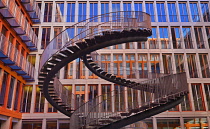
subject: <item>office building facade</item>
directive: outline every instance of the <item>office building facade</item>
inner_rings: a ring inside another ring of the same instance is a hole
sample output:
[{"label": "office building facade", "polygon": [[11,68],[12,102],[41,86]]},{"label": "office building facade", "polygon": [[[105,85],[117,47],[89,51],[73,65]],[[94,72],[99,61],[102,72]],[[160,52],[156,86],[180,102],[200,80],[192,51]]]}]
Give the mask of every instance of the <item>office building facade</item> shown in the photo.
[{"label": "office building facade", "polygon": [[[105,48],[97,51],[100,54],[102,66],[108,71],[113,73],[119,77],[137,80],[145,80],[149,78],[148,73],[161,73],[166,74],[186,72],[189,90],[189,94],[181,104],[165,112],[144,120],[148,127],[154,129],[172,128],[181,129],[199,128],[204,129],[210,128],[210,78],[210,73],[209,69],[210,61],[210,2],[207,0],[197,1],[193,0],[191,1],[185,0],[175,1],[171,0],[163,1],[148,1],[150,0],[137,1],[133,0],[129,1],[118,0],[114,1],[96,1],[92,0],[86,1],[74,1],[62,0],[56,1],[48,0],[36,1],[37,5],[33,8],[40,7],[40,18],[32,18],[27,10],[28,4],[23,0],[18,7],[23,6],[22,12],[29,18],[25,21],[29,21],[33,31],[37,37],[37,44],[33,46],[21,35],[17,26],[8,24],[12,23],[11,18],[7,18],[1,11],[1,19],[0,28],[1,34],[14,44],[18,42],[24,47],[18,47],[25,57],[34,67],[33,77],[28,77],[28,74],[21,74],[21,70],[17,70],[3,58],[1,60],[0,79],[3,80],[1,85],[2,96],[5,96],[5,101],[1,106],[0,110],[6,110],[7,114],[1,113],[1,128],[8,127],[21,128],[54,129],[64,129],[69,128],[69,124],[70,118],[59,112],[46,101],[38,86],[38,79],[39,60],[44,49],[54,37],[67,28],[71,31],[72,36],[76,36],[82,28],[80,26],[72,27],[75,23],[80,22],[91,17],[111,12],[120,11],[142,11],[151,15],[152,31],[153,35],[149,37],[147,42],[136,42],[126,43]],[[129,102],[138,101],[139,91],[135,91],[109,82],[99,78],[88,70],[79,58],[60,70],[59,74],[61,83],[71,92],[87,101],[99,95],[107,93],[111,95],[116,94],[115,101],[120,103],[127,102],[126,104],[118,105],[113,102],[110,107],[118,111],[123,111]],[[13,39],[9,34],[13,32],[19,41]],[[139,127],[139,123],[134,123],[131,127]],[[18,112],[18,116],[12,116],[13,112]],[[12,108],[7,106],[10,105],[8,101],[12,101]],[[104,22],[102,18],[94,22]],[[12,32],[5,31],[5,27]],[[7,125],[8,121],[10,121],[10,126]],[[19,107],[15,111],[16,105]],[[21,103],[20,104],[14,104],[17,102]],[[12,96],[12,99],[8,96]]]}]

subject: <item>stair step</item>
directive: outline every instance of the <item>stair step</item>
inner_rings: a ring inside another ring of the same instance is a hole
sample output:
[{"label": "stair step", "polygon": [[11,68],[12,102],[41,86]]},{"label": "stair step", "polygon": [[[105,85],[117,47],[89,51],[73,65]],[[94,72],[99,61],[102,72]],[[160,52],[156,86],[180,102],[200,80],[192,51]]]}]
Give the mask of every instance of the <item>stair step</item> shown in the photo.
[{"label": "stair step", "polygon": [[101,43],[105,41],[103,36],[99,35],[98,35],[94,37],[97,44],[98,42],[98,44]]},{"label": "stair step", "polygon": [[75,53],[76,52],[80,51],[80,49],[76,46],[71,46],[67,47],[68,49]]},{"label": "stair step", "polygon": [[101,75],[106,75],[107,73],[108,72],[103,72],[105,71],[101,72]]},{"label": "stair step", "polygon": [[62,50],[64,51],[60,51],[60,53],[65,55],[68,56],[72,54],[72,52],[68,50]]},{"label": "stair step", "polygon": [[112,80],[116,79],[116,76],[111,76],[111,79],[114,79]]},{"label": "stair step", "polygon": [[59,62],[60,62],[60,61],[54,58],[52,58],[52,59],[48,61],[48,62],[56,64]]},{"label": "stair step", "polygon": [[75,44],[81,49],[84,49],[88,47],[86,43],[84,42],[79,42]]},{"label": "stair step", "polygon": [[112,74],[106,74],[105,76],[107,77],[111,77]]},{"label": "stair step", "polygon": [[96,44],[95,41],[95,39],[85,39],[85,40],[88,45],[88,46],[92,46]]},{"label": "stair step", "polygon": [[101,69],[95,70],[99,73],[103,71],[102,69]]}]

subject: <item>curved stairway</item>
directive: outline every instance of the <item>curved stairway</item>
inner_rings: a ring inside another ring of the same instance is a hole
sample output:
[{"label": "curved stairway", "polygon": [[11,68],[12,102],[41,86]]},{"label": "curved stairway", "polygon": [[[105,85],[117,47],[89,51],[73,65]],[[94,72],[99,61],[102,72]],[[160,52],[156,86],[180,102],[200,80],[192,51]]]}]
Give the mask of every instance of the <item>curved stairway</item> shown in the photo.
[{"label": "curved stairway", "polygon": [[[148,36],[152,35],[151,31],[150,18],[148,14],[139,12],[126,11],[128,12],[117,12],[106,14],[91,18],[76,24],[71,27],[78,26],[82,28],[77,36],[73,37],[71,35],[71,28],[65,30],[52,40],[49,44],[45,49],[42,55],[40,64],[39,73],[38,84],[41,90],[48,101],[51,105],[64,114],[70,117],[75,118],[75,120],[82,118],[80,114],[85,114],[90,112],[83,113],[87,110],[82,110],[81,111],[82,107],[89,105],[87,103],[83,104],[78,101],[79,108],[74,105],[76,100],[74,95],[68,92],[68,90],[64,88],[56,75],[58,71],[70,62],[78,58],[83,58],[84,62],[88,68],[102,78],[115,83],[132,88],[155,94],[161,91],[161,95],[156,94],[156,99],[149,103],[150,107],[144,106],[145,110],[150,109],[152,104],[156,108],[160,107],[164,110],[157,111],[156,114],[163,111],[167,110],[169,108],[162,108],[164,105],[168,105],[165,107],[172,107],[176,104],[180,103],[182,96],[187,95],[187,88],[179,90],[172,94],[166,94],[162,94],[162,90],[160,87],[156,88],[160,84],[158,83],[154,83],[158,85],[151,85],[154,80],[138,83],[126,79],[118,78],[113,75],[107,73],[101,69],[91,60],[87,59],[86,55],[96,50],[110,46],[123,43],[129,42],[133,42],[146,41]],[[79,128],[83,127],[92,128],[104,126],[104,127],[108,128],[109,125],[115,125],[116,121],[113,121],[110,123],[107,121],[105,122],[110,124],[105,124],[93,126],[89,123],[75,126],[73,126]],[[122,116],[135,116],[129,109],[127,113],[120,115]],[[107,18],[107,22],[92,22],[103,18]],[[156,102],[160,102],[161,98],[166,100],[163,106],[162,103],[155,104]],[[104,30],[102,26],[111,26],[108,29]],[[142,108],[138,106],[139,110],[137,113],[144,111],[139,109]],[[173,102],[171,101],[172,100],[168,101],[171,95]],[[185,85],[186,80],[184,80],[182,85]],[[96,108],[98,104],[91,108]],[[121,121],[123,119],[118,119],[117,121]],[[90,118],[89,120],[96,119],[94,118]],[[85,117],[86,122],[88,117]],[[88,110],[92,110],[89,107]],[[145,118],[149,116],[143,117]]]}]

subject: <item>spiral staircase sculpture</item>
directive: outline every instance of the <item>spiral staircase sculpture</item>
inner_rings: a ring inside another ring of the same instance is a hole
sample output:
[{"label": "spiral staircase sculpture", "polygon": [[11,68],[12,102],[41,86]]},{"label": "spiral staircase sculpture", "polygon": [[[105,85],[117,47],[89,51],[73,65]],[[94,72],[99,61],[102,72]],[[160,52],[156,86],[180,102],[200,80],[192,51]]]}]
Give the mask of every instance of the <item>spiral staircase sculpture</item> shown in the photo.
[{"label": "spiral staircase sculpture", "polygon": [[[49,103],[62,113],[72,118],[70,124],[73,129],[82,128],[119,128],[159,113],[167,110],[175,106],[181,102],[183,98],[188,92],[187,83],[185,73],[167,75],[161,77],[140,82],[136,82],[131,80],[120,78],[103,70],[93,59],[90,53],[97,50],[110,46],[123,43],[132,42],[147,41],[148,36],[152,35],[151,28],[150,16],[146,13],[135,11],[120,11],[101,15],[82,21],[63,31],[51,41],[44,51],[41,58],[39,72],[38,84],[45,97]],[[115,96],[112,96],[108,99],[102,99],[105,97],[99,96],[85,103],[79,100],[63,86],[56,75],[61,68],[77,58],[81,58],[89,70],[101,78],[111,82],[137,90],[141,92],[147,93],[147,96],[141,96],[145,101],[131,103],[127,106],[126,110],[119,112],[112,110],[107,112],[104,108],[107,102],[112,101]],[[78,35],[74,36],[71,28],[73,28],[78,26]]]}]

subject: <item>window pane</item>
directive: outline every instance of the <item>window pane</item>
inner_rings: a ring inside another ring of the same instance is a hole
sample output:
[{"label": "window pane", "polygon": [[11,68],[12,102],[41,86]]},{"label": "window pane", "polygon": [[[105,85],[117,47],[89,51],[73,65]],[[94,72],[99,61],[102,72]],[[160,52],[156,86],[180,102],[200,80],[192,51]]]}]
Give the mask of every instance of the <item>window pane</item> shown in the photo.
[{"label": "window pane", "polygon": [[200,22],[200,18],[198,10],[197,3],[190,3],[190,7],[192,20],[194,22]]},{"label": "window pane", "polygon": [[52,8],[53,3],[45,3],[44,14],[44,22],[51,22],[52,18],[52,10],[53,6]]},{"label": "window pane", "polygon": [[202,75],[203,78],[210,78],[210,72],[208,62],[207,56],[209,55],[205,54],[199,54],[200,63]]},{"label": "window pane", "polygon": [[187,60],[189,72],[190,77],[193,78],[198,78],[197,70],[195,58],[195,55],[191,54],[187,54]]},{"label": "window pane", "polygon": [[171,59],[171,55],[167,54],[163,54],[162,56],[163,64],[164,72],[165,74],[169,74],[172,73],[172,68]]},{"label": "window pane", "polygon": [[205,23],[206,22],[210,22],[210,12],[208,3],[201,3],[202,16]]},{"label": "window pane", "polygon": [[150,14],[151,20],[151,22],[155,22],[155,18],[154,11],[153,3],[146,3],[146,13]]},{"label": "window pane", "polygon": [[199,129],[203,128],[207,129],[208,127],[208,125],[207,118],[184,118],[184,125],[185,129],[189,129],[187,128],[194,129]]},{"label": "window pane", "polygon": [[138,66],[139,78],[148,78],[148,62],[147,55],[145,54],[139,54],[138,57]]},{"label": "window pane", "polygon": [[180,28],[178,27],[171,27],[171,33],[172,39],[173,49],[181,49],[182,48],[181,44],[180,33]]},{"label": "window pane", "polygon": [[56,3],[56,10],[55,15],[56,13],[55,18],[55,22],[63,22],[64,10],[64,3]]},{"label": "window pane", "polygon": [[166,22],[166,16],[165,12],[164,3],[157,3],[157,10],[158,18],[158,22]]},{"label": "window pane", "polygon": [[36,89],[36,93],[35,104],[35,111],[33,112],[44,112],[44,102],[45,98],[42,93],[41,91],[40,93],[40,89],[37,85]]},{"label": "window pane", "polygon": [[177,17],[176,8],[175,3],[168,3],[168,8],[169,18],[170,22],[178,22]]},{"label": "window pane", "polygon": [[184,27],[183,29],[182,27],[184,41],[185,47],[187,49],[193,49],[193,44],[191,36],[191,29],[188,27]]},{"label": "window pane", "polygon": [[11,108],[12,101],[14,88],[15,84],[15,79],[16,78],[12,77],[11,76],[10,85],[8,97],[7,108]]},{"label": "window pane", "polygon": [[67,3],[67,13],[66,22],[75,22],[75,3]]},{"label": "window pane", "polygon": [[32,93],[32,88],[34,87],[30,86],[23,86],[22,98],[21,105],[21,112],[30,112],[31,103]]},{"label": "window pane", "polygon": [[205,48],[204,40],[203,37],[202,28],[200,27],[194,27],[194,31],[196,40],[197,46],[198,49],[202,49]]},{"label": "window pane", "polygon": [[149,48],[152,49],[158,49],[159,48],[157,40],[157,34],[156,29],[154,26],[152,29],[152,35],[148,37]]},{"label": "window pane", "polygon": [[41,49],[45,49],[48,44],[49,44],[50,40],[50,34],[51,28],[42,28],[42,38],[41,45]]},{"label": "window pane", "polygon": [[0,98],[0,105],[1,107],[4,103],[5,94],[7,85],[8,74],[9,73],[5,72],[4,71],[3,80],[6,80],[1,82],[2,84],[1,85]]},{"label": "window pane", "polygon": [[[98,3],[90,3],[90,18],[93,17],[97,16],[98,14]],[[94,18],[91,22],[97,22],[98,20],[98,18]]]},{"label": "window pane", "polygon": [[157,119],[157,128],[160,129],[181,129],[180,120],[178,119],[164,118],[166,119]]},{"label": "window pane", "polygon": [[194,102],[194,106],[196,111],[204,111],[205,109],[205,108],[202,96],[203,92],[202,94],[202,89],[201,84],[192,84],[192,94]]},{"label": "window pane", "polygon": [[168,34],[168,29],[164,27],[160,27],[159,30],[160,34],[160,38],[161,48],[164,49],[170,49],[171,48],[169,43]]},{"label": "window pane", "polygon": [[188,16],[186,3],[179,3],[179,8],[180,14],[181,22],[189,22]]},{"label": "window pane", "polygon": [[206,99],[207,105],[208,106],[208,110],[210,110],[210,84],[204,84],[205,93],[206,97],[205,95]]},{"label": "window pane", "polygon": [[176,67],[176,71],[177,73],[181,73],[185,71],[184,66],[184,61],[183,54],[174,54],[175,62]]},{"label": "window pane", "polygon": [[206,29],[207,38],[209,47],[210,47],[210,27],[205,27]]},{"label": "window pane", "polygon": [[107,15],[103,15],[101,18],[101,22],[108,22],[109,20],[109,14],[107,14],[105,13],[109,13],[109,3],[101,3],[101,14],[105,14]]},{"label": "window pane", "polygon": [[86,19],[86,12],[87,8],[86,7],[86,3],[79,3],[79,7],[78,12],[79,10],[78,15],[78,22],[80,22]]}]

